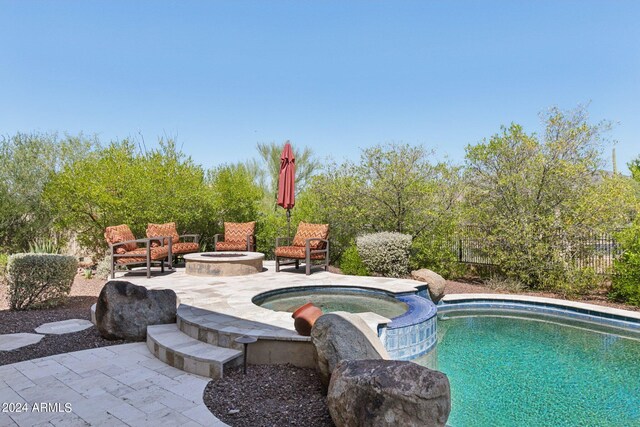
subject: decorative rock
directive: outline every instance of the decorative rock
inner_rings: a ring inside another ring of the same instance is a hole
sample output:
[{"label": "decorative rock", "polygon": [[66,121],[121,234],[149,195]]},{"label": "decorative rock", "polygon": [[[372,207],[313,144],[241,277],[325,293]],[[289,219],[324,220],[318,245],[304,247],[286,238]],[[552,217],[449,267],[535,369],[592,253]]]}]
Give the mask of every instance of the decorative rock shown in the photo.
[{"label": "decorative rock", "polygon": [[441,300],[445,293],[446,280],[438,274],[428,269],[419,269],[411,272],[412,278],[419,281],[428,283],[428,289],[431,300],[435,303]]},{"label": "decorative rock", "polygon": [[365,360],[353,361],[342,361],[336,368],[332,376],[327,397],[328,406],[332,419],[337,427],[355,427],[374,426],[378,427],[407,426],[445,426],[451,410],[450,389],[448,378],[443,373],[429,369],[411,362],[391,360]]},{"label": "decorative rock", "polygon": [[57,335],[76,332],[84,330],[89,328],[93,326],[93,323],[87,320],[81,319],[69,319],[64,321],[52,322],[43,324],[36,328],[35,331],[40,334],[53,334]]},{"label": "decorative rock", "polygon": [[376,359],[390,359],[389,355],[378,337],[362,318],[355,314],[344,312],[334,312],[323,315],[317,319],[311,331],[311,338],[317,353],[317,361],[320,377],[324,385],[328,386],[331,374],[340,361],[345,360]]},{"label": "decorative rock", "polygon": [[0,335],[0,351],[9,351],[13,350],[30,345],[38,343],[45,336],[43,335],[28,333],[15,333],[13,334],[8,334]]},{"label": "decorative rock", "polygon": [[126,281],[109,281],[104,286],[99,296],[96,308],[96,325],[101,335],[107,339],[145,340],[146,336],[146,330],[149,325],[176,323],[177,299],[175,292],[169,289],[161,290],[148,290],[142,286],[138,286]]}]

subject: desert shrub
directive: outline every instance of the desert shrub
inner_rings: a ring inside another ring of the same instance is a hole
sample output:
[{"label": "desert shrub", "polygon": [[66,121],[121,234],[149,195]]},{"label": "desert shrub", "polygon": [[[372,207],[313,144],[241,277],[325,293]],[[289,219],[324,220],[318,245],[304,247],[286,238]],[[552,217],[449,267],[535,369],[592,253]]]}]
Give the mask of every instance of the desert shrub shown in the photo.
[{"label": "desert shrub", "polygon": [[28,244],[28,253],[51,254],[61,254],[61,249],[57,242],[53,239],[47,238],[38,238]]},{"label": "desert shrub", "polygon": [[21,253],[12,255],[8,258],[6,278],[8,287],[10,307],[15,310],[24,310],[40,306],[50,306],[56,304],[69,294],[77,269],[77,260],[71,256],[52,254],[29,254]]},{"label": "desert shrub", "polygon": [[373,273],[391,277],[399,277],[405,275],[409,272],[409,259],[412,241],[412,237],[401,233],[389,232],[381,232],[361,236],[356,239],[357,251],[367,269]]},{"label": "desert shrub", "polygon": [[611,286],[610,297],[614,300],[640,306],[640,222],[624,231],[617,237],[624,251],[622,256],[614,262],[614,273]]},{"label": "desert shrub", "polygon": [[96,267],[95,277],[102,279],[107,279],[109,278],[110,270],[110,266],[111,260],[110,256],[106,256],[99,261]]},{"label": "desert shrub", "polygon": [[1,275],[5,272],[6,266],[8,259],[8,255],[3,253],[0,253],[0,275]]},{"label": "desert shrub", "polygon": [[356,246],[352,243],[342,254],[339,265],[341,270],[344,274],[350,275],[361,276],[369,276],[369,271],[363,262],[359,254]]},{"label": "desert shrub", "polygon": [[485,282],[486,286],[490,289],[496,291],[506,291],[510,292],[517,293],[525,291],[526,287],[523,283],[501,275],[493,275]]},{"label": "desert shrub", "polygon": [[592,268],[572,268],[566,270],[559,280],[556,280],[553,284],[553,289],[566,297],[574,297],[578,295],[582,295],[587,294],[599,288],[604,283],[604,276],[600,275]]},{"label": "desert shrub", "polygon": [[467,270],[467,266],[459,261],[453,243],[452,237],[454,232],[448,229],[437,229],[421,235],[414,239],[412,245],[412,255],[410,261],[411,269],[417,269],[426,268],[437,272],[447,279],[459,277],[463,276]]},{"label": "desert shrub", "polygon": [[[282,209],[275,210],[271,209],[265,209],[257,215],[256,234],[257,251],[265,253],[266,259],[275,259],[275,239],[278,237],[283,237],[287,235],[287,225],[286,216]],[[291,238],[295,235],[297,224],[292,217],[291,226]]]},{"label": "desert shrub", "polygon": [[5,279],[6,267],[8,259],[8,255],[6,254],[0,253],[0,286],[4,286]]}]

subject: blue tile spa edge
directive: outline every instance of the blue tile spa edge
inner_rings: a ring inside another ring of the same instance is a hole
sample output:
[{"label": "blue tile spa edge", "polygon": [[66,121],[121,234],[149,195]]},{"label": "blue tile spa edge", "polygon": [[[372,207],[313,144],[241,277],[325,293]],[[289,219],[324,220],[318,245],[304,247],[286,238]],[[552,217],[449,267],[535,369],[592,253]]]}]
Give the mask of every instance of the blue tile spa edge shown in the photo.
[{"label": "blue tile spa edge", "polygon": [[408,310],[401,315],[391,319],[390,323],[378,325],[378,335],[388,352],[391,358],[399,360],[410,360],[421,356],[433,350],[437,343],[437,309],[434,303],[429,299],[426,286],[417,286],[415,293],[404,293],[394,294],[383,290],[350,286],[301,286],[303,287],[285,288],[277,289],[259,294],[253,297],[252,302],[259,305],[268,298],[275,296],[292,292],[308,292],[332,290],[345,293],[386,295],[406,304]]}]

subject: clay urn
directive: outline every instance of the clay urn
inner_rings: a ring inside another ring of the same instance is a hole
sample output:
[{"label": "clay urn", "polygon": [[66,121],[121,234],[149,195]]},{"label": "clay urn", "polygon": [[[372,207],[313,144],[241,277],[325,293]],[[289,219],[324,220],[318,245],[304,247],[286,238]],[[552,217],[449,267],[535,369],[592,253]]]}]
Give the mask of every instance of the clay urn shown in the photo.
[{"label": "clay urn", "polygon": [[305,336],[310,336],[311,330],[316,320],[323,314],[321,309],[310,302],[300,307],[293,312],[292,316],[295,320],[294,321],[294,326],[296,330],[300,335]]}]

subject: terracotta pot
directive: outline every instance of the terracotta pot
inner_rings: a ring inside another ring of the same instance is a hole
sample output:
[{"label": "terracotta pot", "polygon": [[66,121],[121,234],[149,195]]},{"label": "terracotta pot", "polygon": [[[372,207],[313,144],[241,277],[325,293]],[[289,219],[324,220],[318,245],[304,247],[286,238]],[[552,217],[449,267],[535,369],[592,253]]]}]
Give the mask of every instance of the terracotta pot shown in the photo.
[{"label": "terracotta pot", "polygon": [[309,302],[300,307],[292,313],[292,318],[294,318],[294,325],[296,330],[300,335],[305,336],[310,336],[311,329],[317,319],[323,314],[321,309]]}]

